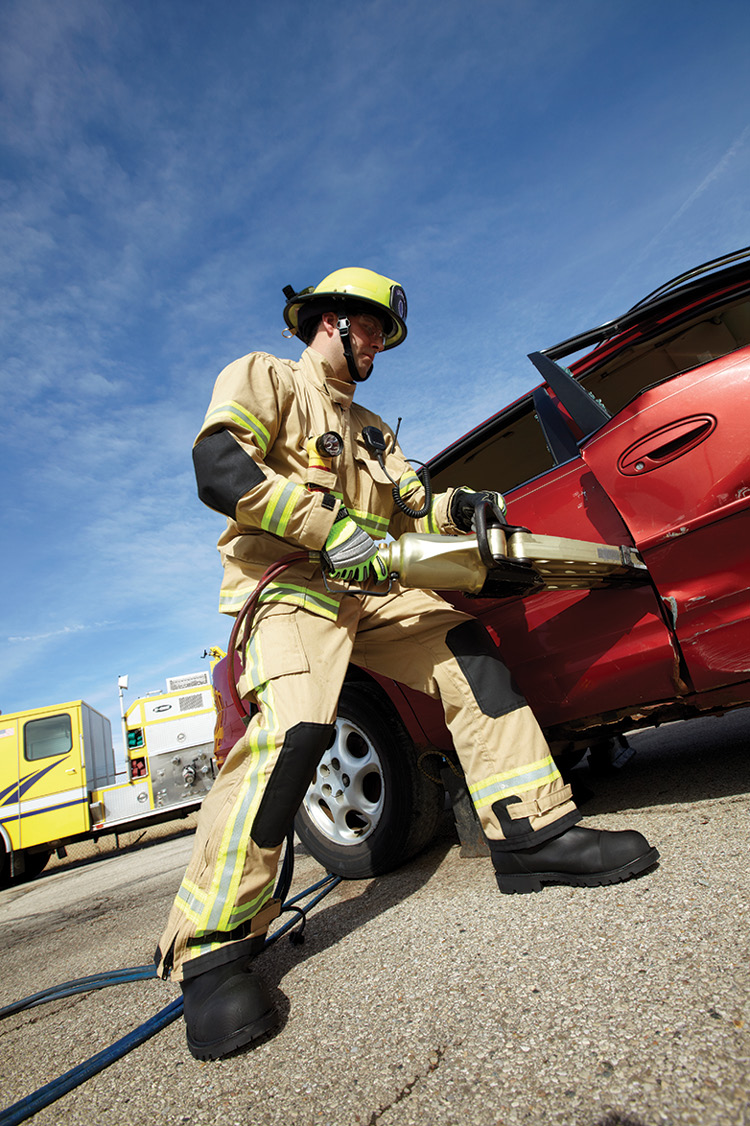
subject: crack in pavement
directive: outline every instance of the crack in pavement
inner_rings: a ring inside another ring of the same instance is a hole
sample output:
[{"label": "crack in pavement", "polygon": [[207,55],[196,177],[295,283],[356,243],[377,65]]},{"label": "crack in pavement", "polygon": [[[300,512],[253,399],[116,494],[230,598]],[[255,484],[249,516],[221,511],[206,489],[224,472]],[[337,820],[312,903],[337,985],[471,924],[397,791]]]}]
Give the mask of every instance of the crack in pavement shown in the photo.
[{"label": "crack in pavement", "polygon": [[386,1112],[392,1109],[409,1097],[416,1086],[439,1067],[448,1049],[448,1045],[437,1047],[431,1054],[429,1063],[425,1071],[418,1072],[411,1081],[404,1086],[389,1103],[373,1112],[365,1126],[377,1126],[378,1122]]}]

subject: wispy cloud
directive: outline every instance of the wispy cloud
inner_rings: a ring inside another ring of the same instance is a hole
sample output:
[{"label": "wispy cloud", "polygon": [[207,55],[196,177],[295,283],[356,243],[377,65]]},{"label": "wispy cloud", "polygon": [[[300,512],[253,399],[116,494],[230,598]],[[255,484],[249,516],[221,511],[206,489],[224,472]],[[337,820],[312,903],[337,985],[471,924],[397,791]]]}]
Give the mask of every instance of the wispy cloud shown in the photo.
[{"label": "wispy cloud", "polygon": [[101,629],[115,624],[110,621],[93,622],[87,625],[79,624],[70,626],[66,626],[60,629],[31,635],[21,636],[10,636],[6,639],[8,643],[36,643],[42,641],[47,641],[53,638],[59,638],[83,632]]},{"label": "wispy cloud", "polygon": [[[631,264],[631,270],[635,265],[648,259],[655,247],[661,243],[668,232],[677,227],[684,216],[700,199],[709,189],[716,185],[729,170],[733,161],[748,145],[750,138],[750,125],[747,125],[677,209],[644,246]],[[722,247],[721,250],[731,250],[735,247]]]}]

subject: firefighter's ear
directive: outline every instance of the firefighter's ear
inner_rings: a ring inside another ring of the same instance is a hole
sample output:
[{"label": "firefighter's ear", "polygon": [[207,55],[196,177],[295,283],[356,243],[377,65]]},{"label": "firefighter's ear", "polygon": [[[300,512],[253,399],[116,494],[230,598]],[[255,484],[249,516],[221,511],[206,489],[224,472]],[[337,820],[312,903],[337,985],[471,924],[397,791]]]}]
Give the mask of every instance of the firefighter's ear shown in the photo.
[{"label": "firefighter's ear", "polygon": [[333,312],[324,313],[321,318],[321,326],[329,338],[333,338],[338,332],[338,318],[337,314]]}]

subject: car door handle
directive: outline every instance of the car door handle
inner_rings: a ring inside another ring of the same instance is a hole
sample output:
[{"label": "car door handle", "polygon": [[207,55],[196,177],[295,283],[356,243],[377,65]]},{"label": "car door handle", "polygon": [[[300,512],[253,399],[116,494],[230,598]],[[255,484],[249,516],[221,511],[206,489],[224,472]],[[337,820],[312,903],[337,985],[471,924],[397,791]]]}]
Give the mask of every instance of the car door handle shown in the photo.
[{"label": "car door handle", "polygon": [[76,774],[77,770],[74,768],[70,768],[65,770],[66,775],[67,774]]},{"label": "car door handle", "polygon": [[682,456],[703,442],[715,429],[717,420],[714,416],[706,414],[691,417],[672,422],[641,438],[627,449],[618,460],[618,469],[626,476],[640,475],[658,468]]}]

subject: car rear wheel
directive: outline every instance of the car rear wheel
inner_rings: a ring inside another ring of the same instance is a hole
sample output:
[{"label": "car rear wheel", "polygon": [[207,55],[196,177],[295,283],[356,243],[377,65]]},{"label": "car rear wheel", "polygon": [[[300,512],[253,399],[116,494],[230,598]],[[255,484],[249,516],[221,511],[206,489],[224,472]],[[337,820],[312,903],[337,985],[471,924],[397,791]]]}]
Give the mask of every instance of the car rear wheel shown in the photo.
[{"label": "car rear wheel", "polygon": [[296,832],[306,849],[330,872],[350,879],[365,878],[392,871],[424,847],[434,834],[443,805],[443,789],[419,770],[413,744],[386,696],[375,687],[358,683],[345,684],[340,697],[334,742],[324,754],[295,821]]}]

